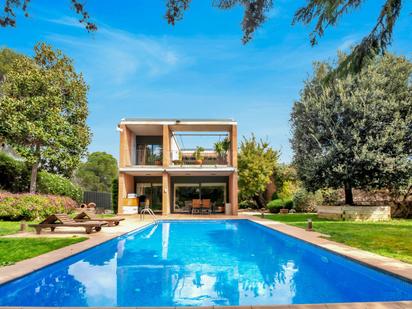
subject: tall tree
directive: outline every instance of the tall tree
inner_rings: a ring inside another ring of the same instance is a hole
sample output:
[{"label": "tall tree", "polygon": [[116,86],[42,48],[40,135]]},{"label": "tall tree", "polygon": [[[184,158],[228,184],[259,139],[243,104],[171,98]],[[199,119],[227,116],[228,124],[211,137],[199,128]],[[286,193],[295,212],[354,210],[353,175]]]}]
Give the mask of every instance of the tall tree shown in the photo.
[{"label": "tall tree", "polygon": [[[376,59],[358,74],[335,78],[325,85],[323,81],[325,75],[334,68],[324,63],[318,63],[315,67],[315,75],[306,82],[300,98],[294,105],[291,117],[293,135],[292,142],[295,165],[298,170],[298,174],[307,189],[313,191],[323,187],[344,188],[346,204],[353,205],[352,188],[368,189],[387,188],[393,190],[406,186],[412,177],[412,87],[411,83],[412,63],[404,58],[388,54]],[[345,57],[341,56],[341,61],[345,61]]]},{"label": "tall tree", "polygon": [[69,176],[78,165],[90,141],[90,131],[86,123],[88,113],[87,100],[87,87],[81,74],[76,73],[71,59],[43,43],[35,46],[35,55],[33,59],[23,57],[16,59],[7,73],[4,81],[1,85],[0,110],[0,136],[18,152],[32,166],[31,175],[30,192],[35,192],[37,175],[39,167]]},{"label": "tall tree", "polygon": [[[402,9],[402,4],[406,0],[384,0],[372,29],[353,50],[350,56],[346,58],[345,62],[340,63],[338,71],[346,74],[353,71],[358,72],[367,61],[376,55],[384,52],[392,40],[393,29]],[[342,16],[360,7],[367,0],[307,0],[305,6],[296,11],[292,24],[299,23],[308,24],[315,23],[314,28],[310,36],[311,45],[316,45],[319,37],[323,36],[325,29],[336,25]],[[269,11],[274,8],[274,0],[213,0],[212,5],[220,9],[227,10],[239,6],[244,7],[244,14],[242,22],[243,38],[243,43],[250,41],[255,31],[267,20]],[[16,10],[21,9],[28,17],[28,6],[29,0],[6,0],[4,6],[4,15],[0,17],[0,26],[16,26]],[[173,25],[183,18],[184,12],[189,9],[191,0],[167,0],[165,16],[169,24]],[[91,21],[90,17],[83,4],[77,0],[71,0],[73,10],[80,16],[79,22],[83,24],[88,31],[98,30],[96,24]]]},{"label": "tall tree", "polygon": [[253,134],[249,139],[245,138],[241,142],[238,160],[239,178],[239,185],[240,193],[243,198],[252,198],[260,208],[266,207],[266,201],[263,194],[268,184],[271,180],[271,177],[278,161],[279,153],[271,148],[269,144],[261,140],[259,142]]},{"label": "tall tree", "polygon": [[92,152],[88,157],[87,161],[81,164],[75,174],[75,181],[86,191],[111,192],[111,189],[113,181],[117,176],[117,162],[115,158],[111,155],[105,152]]},{"label": "tall tree", "polygon": [[6,73],[10,70],[12,65],[16,59],[25,57],[25,56],[16,52],[11,49],[7,48],[3,48],[1,49],[0,50],[0,82],[2,82]]}]

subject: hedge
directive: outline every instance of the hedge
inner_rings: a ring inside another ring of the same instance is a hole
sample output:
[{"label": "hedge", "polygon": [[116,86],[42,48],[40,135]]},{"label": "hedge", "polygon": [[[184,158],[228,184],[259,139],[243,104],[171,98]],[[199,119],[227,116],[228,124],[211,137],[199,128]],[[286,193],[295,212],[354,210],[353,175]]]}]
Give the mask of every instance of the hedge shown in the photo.
[{"label": "hedge", "polygon": [[77,205],[75,201],[68,197],[49,195],[32,194],[28,193],[19,194],[15,194],[7,192],[0,192],[0,219],[17,221],[20,220],[26,220],[30,221],[35,220],[41,220],[54,213],[71,213]]},{"label": "hedge", "polygon": [[20,192],[26,192],[29,190],[30,178],[30,172],[25,162],[16,160],[4,153],[0,151],[0,188],[4,190],[10,191],[15,193]]},{"label": "hedge", "polygon": [[279,199],[274,199],[267,204],[267,207],[271,213],[279,213],[280,211],[280,209],[284,208],[289,209],[289,210],[293,208],[293,201],[290,199],[285,200]]},{"label": "hedge", "polygon": [[293,198],[293,202],[294,208],[297,212],[305,212],[309,213],[312,212],[316,212],[316,210],[317,206],[322,205],[323,201],[322,193],[319,191],[314,192],[316,193],[309,192],[304,189],[302,189],[295,193],[295,194]]},{"label": "hedge", "polygon": [[[12,192],[12,193],[25,192],[29,192],[31,170],[24,161],[20,161],[16,160],[4,153],[0,152],[0,189]],[[37,179],[37,191],[40,193],[67,196],[80,203],[83,197],[81,188],[74,184],[68,179],[56,174],[49,173],[45,171],[39,171]]]},{"label": "hedge", "polygon": [[80,187],[74,184],[68,179],[56,174],[52,174],[45,171],[40,171],[38,175],[37,186],[37,191],[40,193],[67,196],[71,198],[81,204],[83,197],[83,193]]},{"label": "hedge", "polygon": [[116,215],[118,212],[118,178],[114,178],[112,184],[112,205],[113,211]]}]

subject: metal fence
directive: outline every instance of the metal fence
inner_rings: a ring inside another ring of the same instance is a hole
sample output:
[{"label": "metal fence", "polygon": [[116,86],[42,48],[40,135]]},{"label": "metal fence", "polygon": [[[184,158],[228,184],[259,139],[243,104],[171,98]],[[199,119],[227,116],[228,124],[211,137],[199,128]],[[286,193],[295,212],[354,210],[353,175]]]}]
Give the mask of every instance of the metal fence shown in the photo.
[{"label": "metal fence", "polygon": [[103,192],[85,191],[83,197],[83,202],[87,204],[92,202],[96,204],[96,208],[101,209],[108,210],[112,210],[112,197],[111,193]]}]

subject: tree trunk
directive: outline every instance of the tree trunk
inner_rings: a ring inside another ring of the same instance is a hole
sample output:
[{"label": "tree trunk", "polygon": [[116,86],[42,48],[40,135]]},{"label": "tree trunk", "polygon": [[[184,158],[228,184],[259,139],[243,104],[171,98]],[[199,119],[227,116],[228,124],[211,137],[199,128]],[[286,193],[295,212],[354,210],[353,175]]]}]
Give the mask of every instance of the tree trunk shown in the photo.
[{"label": "tree trunk", "polygon": [[38,170],[40,159],[40,145],[38,144],[36,144],[35,148],[36,160],[34,164],[32,166],[31,176],[30,185],[30,193],[34,194],[35,192],[36,194],[37,184],[37,178]]},{"label": "tree trunk", "polygon": [[258,194],[260,195],[256,195],[255,194],[254,199],[256,203],[259,208],[259,209],[264,208],[266,208],[266,201],[262,195],[263,194]]},{"label": "tree trunk", "polygon": [[37,185],[37,184],[38,164],[39,166],[38,161],[36,161],[32,166],[31,176],[30,187],[30,193],[32,193],[32,194],[36,193]]},{"label": "tree trunk", "polygon": [[354,205],[353,196],[352,187],[350,183],[349,182],[345,182],[344,186],[345,198],[345,204],[350,205]]}]

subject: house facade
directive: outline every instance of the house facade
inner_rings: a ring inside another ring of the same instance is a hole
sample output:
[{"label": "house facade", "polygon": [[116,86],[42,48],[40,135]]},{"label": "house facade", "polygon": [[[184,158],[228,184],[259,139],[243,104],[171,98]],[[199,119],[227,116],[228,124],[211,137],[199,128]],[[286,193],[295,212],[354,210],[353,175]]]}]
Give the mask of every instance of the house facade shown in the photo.
[{"label": "house facade", "polygon": [[[119,177],[118,190],[119,197],[118,208],[118,214],[130,214],[137,213],[137,206],[148,206],[157,213],[165,215],[175,213],[192,213],[193,204],[197,201],[208,203],[212,213],[229,213],[237,216],[238,208],[237,142],[237,124],[235,120],[225,119],[146,119],[127,118],[121,120],[118,126],[120,133]],[[197,144],[185,145],[183,140],[189,137],[196,142],[205,139],[217,139],[214,144],[209,143],[207,148]]]}]

